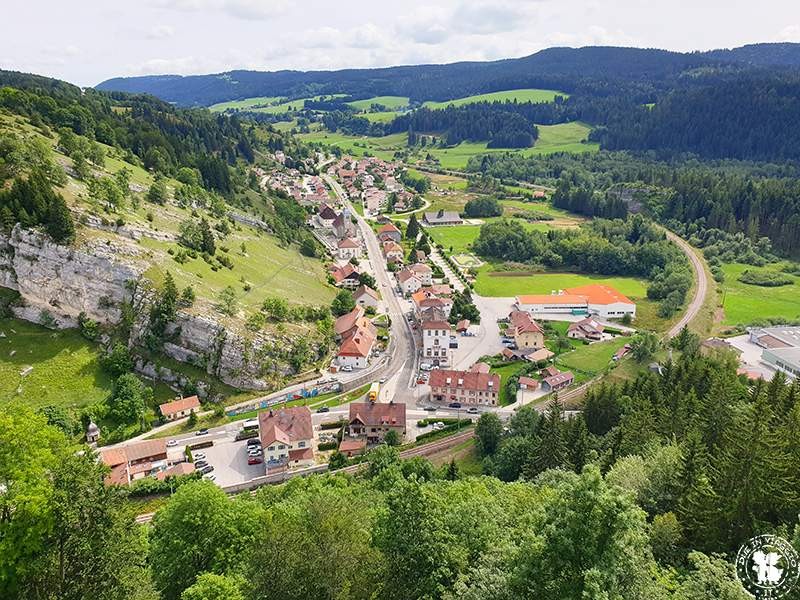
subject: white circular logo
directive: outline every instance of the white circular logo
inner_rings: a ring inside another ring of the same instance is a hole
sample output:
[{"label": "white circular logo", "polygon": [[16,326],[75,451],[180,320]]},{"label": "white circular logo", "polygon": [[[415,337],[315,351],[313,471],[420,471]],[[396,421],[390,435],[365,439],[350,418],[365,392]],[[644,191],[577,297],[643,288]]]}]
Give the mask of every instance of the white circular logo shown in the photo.
[{"label": "white circular logo", "polygon": [[773,599],[781,598],[786,594],[796,585],[800,571],[800,564],[797,553],[788,541],[775,535],[761,535],[750,539],[739,549],[736,559],[736,573],[744,588],[758,600]]}]

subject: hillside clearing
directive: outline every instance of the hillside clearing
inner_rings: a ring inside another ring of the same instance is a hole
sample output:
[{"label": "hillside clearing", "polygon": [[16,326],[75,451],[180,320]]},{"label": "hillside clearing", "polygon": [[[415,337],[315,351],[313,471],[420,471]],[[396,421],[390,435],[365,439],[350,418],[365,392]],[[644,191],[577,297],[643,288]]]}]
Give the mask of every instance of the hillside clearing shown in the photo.
[{"label": "hillside clearing", "polygon": [[552,102],[556,96],[561,96],[567,98],[568,94],[552,90],[534,89],[525,89],[511,90],[475,95],[441,102],[429,101],[425,102],[422,106],[433,109],[439,109],[447,107],[449,105],[460,106],[473,103],[482,102],[495,102],[516,101],[520,103],[529,102],[537,103],[546,102]]}]

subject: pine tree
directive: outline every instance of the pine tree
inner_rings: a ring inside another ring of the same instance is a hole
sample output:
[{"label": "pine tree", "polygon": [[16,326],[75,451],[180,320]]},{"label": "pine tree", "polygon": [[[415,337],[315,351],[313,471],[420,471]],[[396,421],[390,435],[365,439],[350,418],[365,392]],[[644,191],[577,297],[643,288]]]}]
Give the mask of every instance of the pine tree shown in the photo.
[{"label": "pine tree", "polygon": [[568,461],[576,473],[580,473],[588,461],[590,447],[587,429],[584,418],[580,415],[571,419],[567,422],[566,440]]},{"label": "pine tree", "polygon": [[407,226],[405,234],[406,239],[412,240],[416,240],[420,230],[419,224],[415,213],[412,213]]},{"label": "pine tree", "polygon": [[526,478],[531,479],[540,473],[551,468],[560,468],[567,464],[568,457],[566,443],[564,437],[564,424],[562,420],[563,407],[556,396],[549,404],[546,414],[539,431],[540,436],[531,462],[524,469]]},{"label": "pine tree", "polygon": [[74,240],[75,232],[75,228],[72,216],[62,196],[56,193],[51,201],[48,212],[46,224],[46,230],[53,240],[58,243],[69,243]]},{"label": "pine tree", "polygon": [[453,458],[447,466],[444,474],[444,478],[449,481],[454,481],[458,480],[460,476],[459,471],[454,458]]},{"label": "pine tree", "polygon": [[203,218],[200,223],[200,229],[202,238],[201,245],[201,250],[213,256],[215,253],[215,241],[213,233],[207,220]]}]

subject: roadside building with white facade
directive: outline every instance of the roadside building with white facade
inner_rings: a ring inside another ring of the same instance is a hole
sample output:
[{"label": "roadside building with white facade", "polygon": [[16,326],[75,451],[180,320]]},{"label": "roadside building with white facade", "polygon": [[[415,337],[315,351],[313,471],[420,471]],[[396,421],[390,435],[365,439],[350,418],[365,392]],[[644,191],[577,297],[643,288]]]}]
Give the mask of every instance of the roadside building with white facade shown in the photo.
[{"label": "roadside building with white facade", "polygon": [[420,328],[422,336],[422,354],[423,360],[438,366],[449,366],[450,362],[450,354],[449,343],[451,332],[450,324],[446,321],[425,321],[421,323]]}]

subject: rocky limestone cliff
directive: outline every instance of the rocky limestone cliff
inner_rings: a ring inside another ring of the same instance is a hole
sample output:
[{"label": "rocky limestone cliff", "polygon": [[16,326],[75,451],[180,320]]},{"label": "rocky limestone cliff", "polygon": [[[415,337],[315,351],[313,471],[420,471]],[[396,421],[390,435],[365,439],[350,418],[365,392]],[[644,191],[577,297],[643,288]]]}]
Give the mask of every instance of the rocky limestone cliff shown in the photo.
[{"label": "rocky limestone cliff", "polygon": [[[122,302],[131,300],[131,291],[127,282],[140,280],[148,265],[139,255],[143,253],[136,245],[127,241],[90,243],[78,249],[54,244],[43,234],[16,226],[9,237],[0,234],[0,286],[16,290],[20,293],[22,304],[13,308],[16,317],[43,324],[46,311],[48,325],[64,328],[77,326],[77,317],[81,312],[102,324],[111,325],[120,322]],[[170,341],[164,344],[163,352],[175,360],[202,368],[209,375],[237,388],[264,390],[272,388],[276,379],[293,374],[287,359],[287,350],[293,344],[290,338],[271,338],[260,334],[245,336],[227,328],[210,316],[179,312],[176,321],[166,330]],[[148,308],[145,301],[131,337],[132,345],[139,343],[146,331]]]},{"label": "rocky limestone cliff", "polygon": [[[0,286],[18,290],[25,305],[14,309],[18,317],[36,321],[43,311],[50,313],[60,326],[73,326],[80,312],[101,323],[117,323],[121,317],[120,306],[131,295],[125,283],[140,278],[147,265],[135,259],[136,250],[115,244],[105,244],[79,249],[55,244],[45,235],[33,230],[26,230],[17,225],[9,236],[0,236]],[[131,260],[121,261],[120,256],[130,255]]]}]

